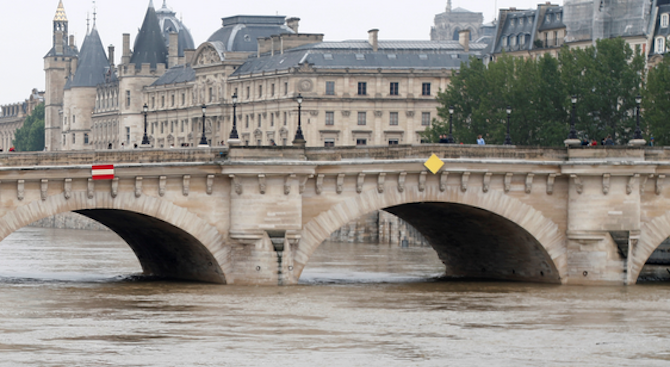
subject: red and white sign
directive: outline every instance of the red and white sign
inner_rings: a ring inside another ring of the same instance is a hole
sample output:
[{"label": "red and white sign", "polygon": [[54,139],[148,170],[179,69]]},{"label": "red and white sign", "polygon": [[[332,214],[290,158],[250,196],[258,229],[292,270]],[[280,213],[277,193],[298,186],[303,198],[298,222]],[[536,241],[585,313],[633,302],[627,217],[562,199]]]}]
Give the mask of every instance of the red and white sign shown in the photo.
[{"label": "red and white sign", "polygon": [[92,180],[110,180],[114,179],[114,165],[93,165],[92,168]]}]

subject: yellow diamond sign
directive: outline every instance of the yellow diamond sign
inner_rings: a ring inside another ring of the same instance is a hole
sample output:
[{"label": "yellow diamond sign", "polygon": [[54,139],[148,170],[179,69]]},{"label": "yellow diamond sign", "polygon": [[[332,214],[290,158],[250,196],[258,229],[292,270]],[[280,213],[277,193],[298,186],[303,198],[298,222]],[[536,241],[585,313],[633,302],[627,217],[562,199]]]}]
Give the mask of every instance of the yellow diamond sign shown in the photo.
[{"label": "yellow diamond sign", "polygon": [[436,174],[443,167],[444,163],[434,154],[432,154],[432,156],[424,163],[425,167],[429,169],[433,174]]}]

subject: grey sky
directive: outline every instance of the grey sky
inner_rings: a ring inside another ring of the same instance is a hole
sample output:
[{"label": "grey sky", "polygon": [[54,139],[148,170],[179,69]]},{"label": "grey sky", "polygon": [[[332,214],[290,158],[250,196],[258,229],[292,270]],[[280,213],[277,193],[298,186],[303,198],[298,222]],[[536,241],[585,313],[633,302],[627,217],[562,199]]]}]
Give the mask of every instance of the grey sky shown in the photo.
[{"label": "grey sky", "polygon": [[[380,39],[429,39],[429,33],[435,15],[445,10],[447,0],[394,1],[364,0],[343,0],[326,2],[310,0],[273,1],[267,0],[227,1],[197,0],[167,0],[167,5],[179,14],[192,33],[196,46],[203,42],[221,26],[221,18],[240,14],[283,15],[301,17],[300,31],[307,33],[323,33],[326,40],[366,39],[368,29],[380,28]],[[51,47],[52,23],[59,0],[39,0],[22,2],[9,0],[0,0],[5,10],[0,15],[3,37],[0,37],[0,49],[3,55],[0,70],[0,105],[22,101],[27,98],[32,88],[44,89],[43,57]],[[122,33],[131,33],[131,45],[143,19],[150,0],[96,0],[97,26],[104,45],[116,45],[116,64],[120,58]],[[452,0],[453,6],[484,13],[485,22],[490,22],[495,16],[497,7],[534,8],[544,1],[530,0]],[[63,0],[69,23],[70,34],[76,35],[76,42],[79,47],[86,33],[87,13],[93,18],[94,1],[76,0]],[[162,6],[163,0],[152,0],[157,8]],[[557,5],[564,2],[553,0]]]}]

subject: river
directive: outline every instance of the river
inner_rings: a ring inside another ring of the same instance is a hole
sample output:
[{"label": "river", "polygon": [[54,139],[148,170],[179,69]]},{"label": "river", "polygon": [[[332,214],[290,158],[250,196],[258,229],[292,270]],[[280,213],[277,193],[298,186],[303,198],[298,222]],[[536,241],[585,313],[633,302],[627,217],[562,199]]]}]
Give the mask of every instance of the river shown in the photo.
[{"label": "river", "polygon": [[622,287],[581,287],[512,283],[439,281],[441,265],[431,248],[364,244],[328,243],[318,248],[297,287],[249,287],[155,281],[135,276],[141,269],[131,250],[112,233],[32,228],[24,228],[0,243],[0,366],[419,366],[670,366],[670,285],[664,283]]}]

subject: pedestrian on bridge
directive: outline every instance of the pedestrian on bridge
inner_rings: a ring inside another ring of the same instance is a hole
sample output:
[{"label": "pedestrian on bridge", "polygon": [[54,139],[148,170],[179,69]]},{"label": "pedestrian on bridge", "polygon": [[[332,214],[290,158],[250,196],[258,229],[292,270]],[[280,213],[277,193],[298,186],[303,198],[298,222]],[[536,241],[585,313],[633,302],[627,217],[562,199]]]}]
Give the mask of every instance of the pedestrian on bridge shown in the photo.
[{"label": "pedestrian on bridge", "polygon": [[477,140],[477,144],[480,145],[485,145],[485,141],[482,136],[483,135],[478,135]]}]

